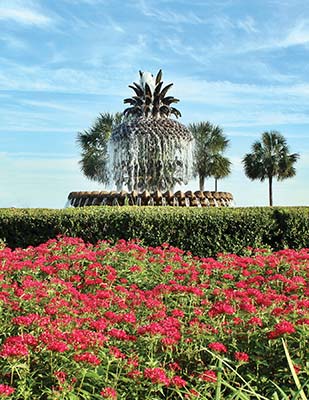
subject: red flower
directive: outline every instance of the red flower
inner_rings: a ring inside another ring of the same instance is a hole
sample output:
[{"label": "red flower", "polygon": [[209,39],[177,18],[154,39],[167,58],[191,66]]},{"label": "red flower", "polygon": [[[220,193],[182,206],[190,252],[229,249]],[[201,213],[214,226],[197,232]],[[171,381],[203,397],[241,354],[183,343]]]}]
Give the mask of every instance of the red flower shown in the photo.
[{"label": "red flower", "polygon": [[1,398],[3,396],[10,396],[13,392],[14,394],[15,389],[12,387],[5,384],[0,384],[0,394]]},{"label": "red flower", "polygon": [[146,368],[144,372],[144,376],[152,381],[152,383],[164,384],[164,385],[168,386],[170,383],[170,379],[167,377],[165,372],[164,369],[160,368]]},{"label": "red flower", "polygon": [[284,320],[275,325],[275,326],[273,331],[269,332],[268,337],[270,339],[274,339],[279,337],[285,334],[291,334],[295,332],[295,329],[293,324],[288,321]]},{"label": "red flower", "polygon": [[101,362],[99,358],[93,354],[88,352],[80,354],[78,354],[74,355],[74,360],[78,362],[83,362],[94,365],[99,365]]},{"label": "red flower", "polygon": [[228,314],[230,315],[235,313],[235,309],[229,303],[221,301],[214,303],[208,314],[210,317],[214,317],[221,314]]},{"label": "red flower", "polygon": [[253,317],[249,319],[248,322],[249,325],[256,325],[262,327],[263,325],[263,320],[262,322],[261,318],[257,317]]},{"label": "red flower", "polygon": [[169,368],[174,371],[181,370],[181,367],[180,366],[177,362],[173,362],[169,364]]},{"label": "red flower", "polygon": [[107,387],[103,389],[100,394],[105,398],[112,400],[116,400],[117,398],[117,393],[115,389],[111,387]]},{"label": "red flower", "polygon": [[120,349],[115,346],[111,346],[109,349],[111,355],[112,354],[115,358],[124,359],[126,358],[126,356],[122,351],[121,353]]},{"label": "red flower", "polygon": [[182,387],[186,386],[187,382],[182,378],[181,377],[176,375],[172,378],[171,383],[177,387]]},{"label": "red flower", "polygon": [[234,356],[237,361],[248,362],[249,360],[249,355],[247,353],[243,352],[235,352]]},{"label": "red flower", "polygon": [[128,269],[132,272],[140,272],[142,269],[140,266],[134,265]]},{"label": "red flower", "polygon": [[171,313],[172,315],[172,316],[177,318],[178,317],[184,317],[184,315],[185,315],[183,311],[179,309],[174,309],[174,311],[173,309]]},{"label": "red flower", "polygon": [[64,352],[68,350],[69,349],[66,343],[65,343],[61,341],[52,341],[47,347],[48,350],[59,352]]},{"label": "red flower", "polygon": [[136,379],[140,377],[141,376],[141,372],[138,370],[135,369],[127,373],[127,376],[133,379]]},{"label": "red flower", "polygon": [[217,377],[215,372],[211,370],[205,370],[201,375],[200,373],[199,378],[204,381],[209,382],[215,382],[217,381]]},{"label": "red flower", "polygon": [[225,353],[227,352],[227,348],[226,347],[223,343],[217,342],[213,342],[208,345],[209,349],[212,349],[210,350],[215,351],[219,353]]},{"label": "red flower", "polygon": [[187,399],[191,399],[195,397],[199,397],[199,393],[194,389],[190,389],[189,394],[185,394],[185,398]]},{"label": "red flower", "polygon": [[0,352],[0,356],[5,357],[18,357],[27,356],[28,354],[28,349],[22,336],[13,336],[8,338],[7,338],[4,343]]},{"label": "red flower", "polygon": [[63,384],[66,381],[67,375],[65,372],[61,371],[57,371],[53,373],[55,374],[54,375],[58,380],[59,382]]},{"label": "red flower", "polygon": [[231,274],[227,273],[225,274],[224,275],[223,273],[222,278],[229,280],[233,280],[234,278],[235,277]]}]

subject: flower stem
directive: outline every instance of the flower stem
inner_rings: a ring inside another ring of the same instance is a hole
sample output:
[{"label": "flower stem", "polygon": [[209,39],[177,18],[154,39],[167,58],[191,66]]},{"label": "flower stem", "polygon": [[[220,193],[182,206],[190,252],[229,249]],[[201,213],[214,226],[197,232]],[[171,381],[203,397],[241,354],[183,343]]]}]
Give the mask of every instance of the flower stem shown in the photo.
[{"label": "flower stem", "polygon": [[220,357],[218,360],[217,377],[217,383],[215,395],[215,400],[220,400],[221,398],[221,394],[222,376],[222,360]]}]

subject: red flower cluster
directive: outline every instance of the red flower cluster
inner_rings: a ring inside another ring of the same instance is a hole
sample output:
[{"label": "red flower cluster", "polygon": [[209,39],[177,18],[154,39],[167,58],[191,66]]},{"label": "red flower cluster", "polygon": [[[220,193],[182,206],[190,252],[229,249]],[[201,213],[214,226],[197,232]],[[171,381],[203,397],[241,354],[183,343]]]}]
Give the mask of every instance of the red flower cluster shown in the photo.
[{"label": "red flower cluster", "polygon": [[[163,386],[160,390],[169,398],[173,398],[172,393],[181,393],[181,398],[191,398],[211,393],[217,380],[216,362],[219,356],[239,365],[245,378],[252,379],[253,373],[266,375],[269,370],[255,367],[262,357],[267,357],[278,377],[278,382],[286,378],[276,364],[286,360],[279,337],[288,336],[290,353],[297,358],[301,380],[303,368],[300,361],[308,357],[306,345],[298,345],[308,333],[309,323],[308,306],[309,248],[298,251],[284,250],[272,254],[254,250],[251,257],[241,257],[233,254],[221,255],[216,259],[195,257],[171,246],[145,248],[135,242],[120,241],[112,246],[104,241],[92,246],[76,238],[59,238],[38,246],[13,251],[7,248],[0,250],[0,301],[6,313],[1,329],[3,339],[0,343],[0,371],[6,371],[0,378],[0,396],[9,396],[25,380],[23,374],[28,374],[26,382],[34,381],[29,391],[41,386],[39,382],[54,382],[57,391],[71,390],[78,397],[78,390],[90,390],[106,399],[128,396],[142,398],[156,385]],[[30,365],[29,369],[16,372],[19,365]],[[268,354],[269,339],[273,339],[271,358]],[[257,375],[256,382],[263,382],[266,378]]]},{"label": "red flower cluster", "polygon": [[107,387],[103,389],[100,394],[104,397],[102,398],[106,398],[110,400],[117,400],[117,393],[115,389],[110,387]]},{"label": "red flower cluster", "polygon": [[199,378],[204,381],[207,382],[213,382],[213,383],[217,381],[217,377],[215,372],[211,370],[206,370],[201,374],[200,373]]},{"label": "red flower cluster", "polygon": [[145,378],[150,379],[152,383],[157,384],[162,384],[167,386],[170,384],[170,380],[167,376],[165,370],[162,368],[146,368],[144,372],[144,374]]},{"label": "red flower cluster", "polygon": [[238,361],[245,362],[249,362],[249,355],[247,353],[243,352],[235,352],[235,359]]},{"label": "red flower cluster", "polygon": [[295,328],[293,324],[291,322],[284,320],[275,325],[274,330],[269,333],[268,336],[270,339],[274,339],[284,335],[285,334],[292,334],[295,332]]},{"label": "red flower cluster", "polygon": [[226,347],[223,343],[217,342],[213,342],[209,344],[208,345],[209,349],[216,352],[221,353],[225,353],[227,352],[227,348]]},{"label": "red flower cluster", "polygon": [[9,396],[14,393],[15,389],[12,387],[8,385],[4,384],[0,384],[0,397],[7,396]]}]

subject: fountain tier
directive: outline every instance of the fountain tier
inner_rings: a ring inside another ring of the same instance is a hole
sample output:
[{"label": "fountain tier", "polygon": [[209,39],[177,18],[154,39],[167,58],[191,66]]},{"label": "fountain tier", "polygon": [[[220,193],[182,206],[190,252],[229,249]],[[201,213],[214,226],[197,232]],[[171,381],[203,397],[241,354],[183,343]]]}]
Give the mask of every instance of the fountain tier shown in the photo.
[{"label": "fountain tier", "polygon": [[106,192],[108,191],[76,192],[71,192],[68,197],[68,206],[74,207],[97,206],[103,205],[110,206],[122,206],[126,205],[145,206],[155,206],[208,207],[228,207],[233,205],[233,198],[232,194],[227,192],[199,191],[186,191],[185,193],[181,191],[177,191],[174,193],[170,191],[162,192],[158,190],[151,193],[147,191],[140,193],[136,191],[127,192],[123,191],[118,192],[114,191]]}]

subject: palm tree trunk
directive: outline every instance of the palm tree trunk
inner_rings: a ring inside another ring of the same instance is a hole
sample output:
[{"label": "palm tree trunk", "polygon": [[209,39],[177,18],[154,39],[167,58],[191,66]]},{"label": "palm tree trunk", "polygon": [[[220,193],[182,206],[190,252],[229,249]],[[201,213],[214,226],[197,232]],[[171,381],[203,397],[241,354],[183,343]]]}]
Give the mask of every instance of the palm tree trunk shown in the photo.
[{"label": "palm tree trunk", "polygon": [[203,193],[204,189],[204,183],[205,179],[204,176],[199,175],[199,187],[200,191],[202,191]]},{"label": "palm tree trunk", "polygon": [[269,205],[272,206],[273,206],[273,201],[272,186],[272,176],[270,176],[269,179]]},{"label": "palm tree trunk", "polygon": [[215,178],[215,192],[217,192],[217,184],[218,180],[219,179]]}]

